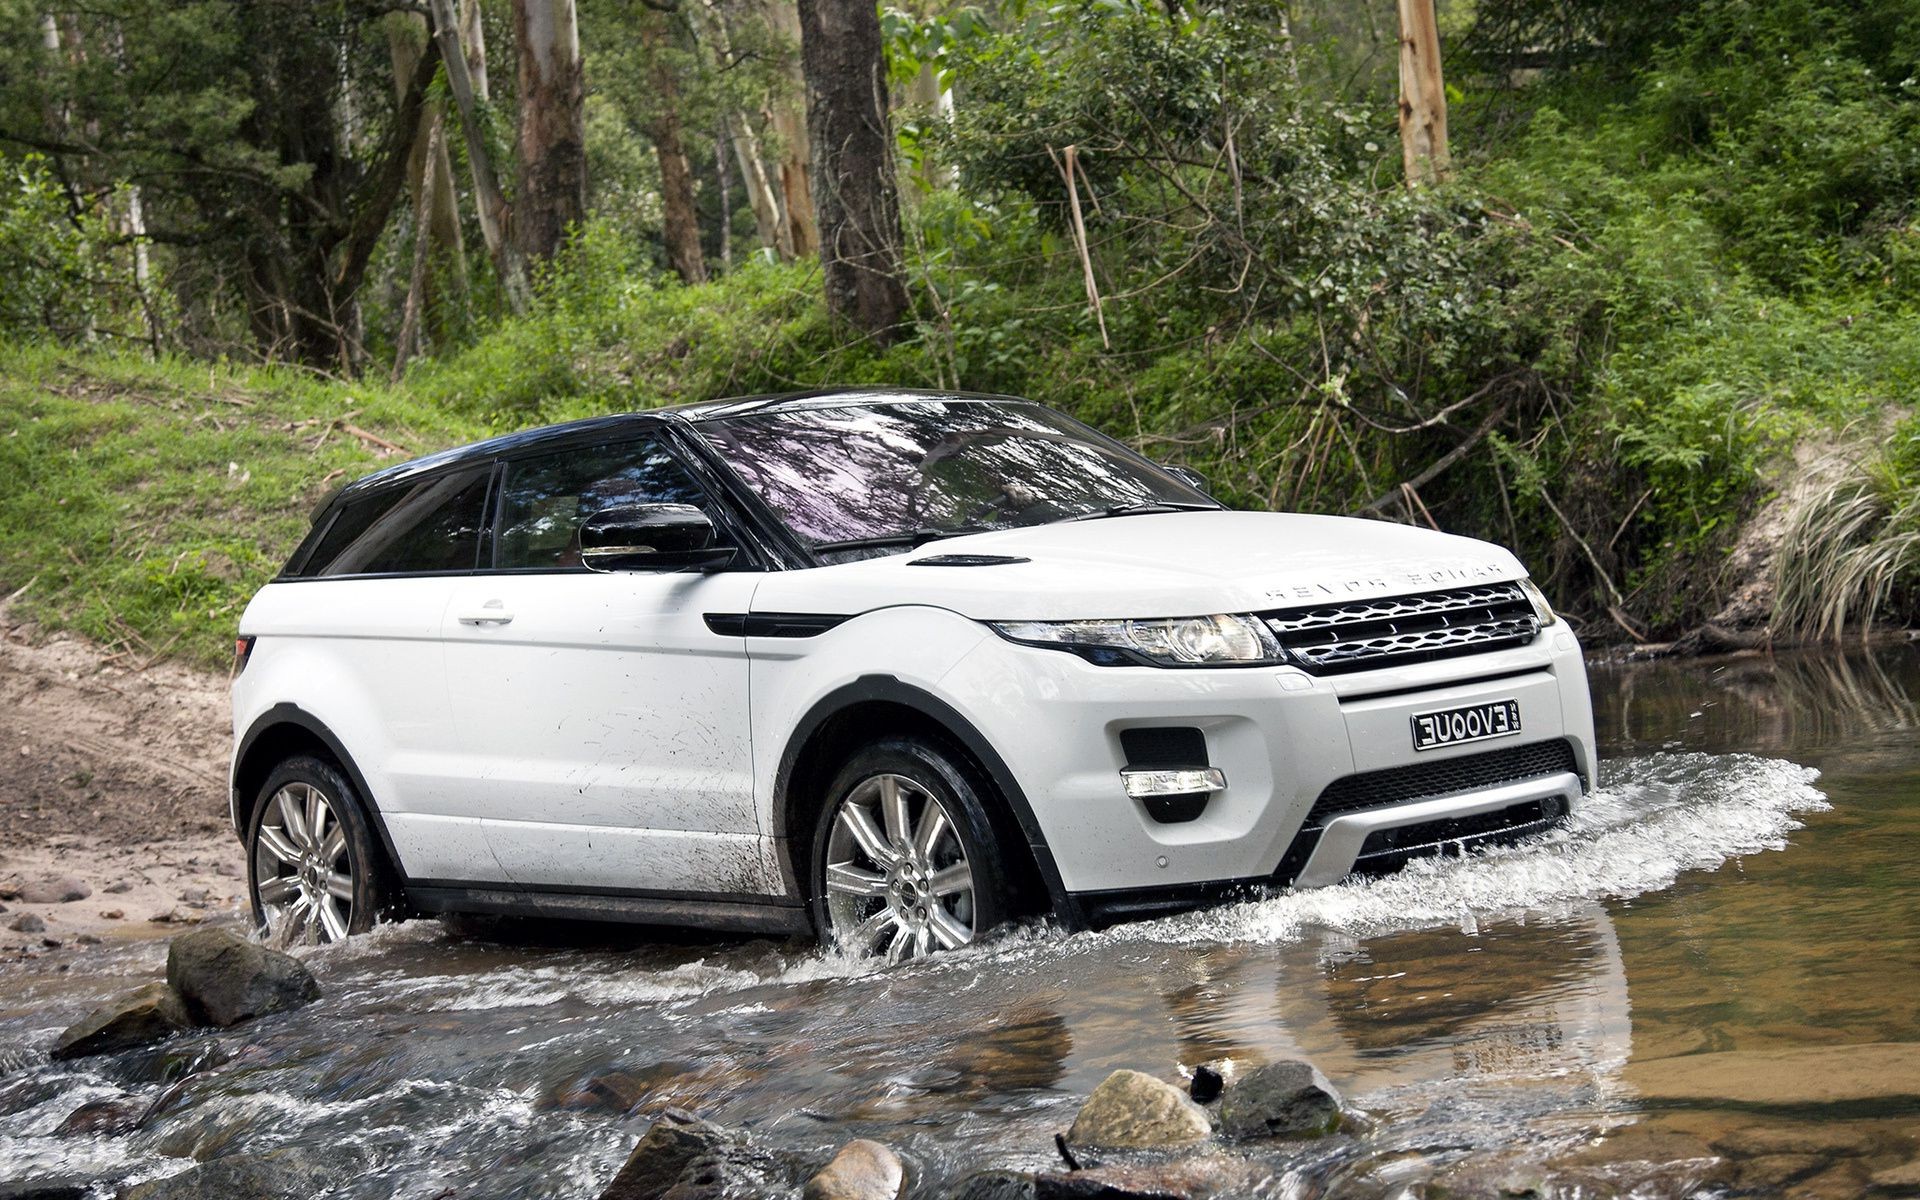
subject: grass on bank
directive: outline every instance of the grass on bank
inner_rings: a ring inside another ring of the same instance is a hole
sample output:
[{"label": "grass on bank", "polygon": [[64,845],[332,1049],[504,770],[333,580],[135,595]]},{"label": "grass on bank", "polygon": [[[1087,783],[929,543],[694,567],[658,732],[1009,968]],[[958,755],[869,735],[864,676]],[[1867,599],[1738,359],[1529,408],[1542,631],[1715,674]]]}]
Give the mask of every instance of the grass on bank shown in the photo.
[{"label": "grass on bank", "polygon": [[352,430],[421,454],[483,434],[482,425],[391,389],[324,382],[293,371],[233,368],[36,348],[0,347],[0,596],[20,589],[13,611],[51,627],[75,629],[137,663],[170,656],[214,667],[230,661],[234,628],[250,594],[275,573],[305,530],[309,511],[333,486],[401,457]]}]

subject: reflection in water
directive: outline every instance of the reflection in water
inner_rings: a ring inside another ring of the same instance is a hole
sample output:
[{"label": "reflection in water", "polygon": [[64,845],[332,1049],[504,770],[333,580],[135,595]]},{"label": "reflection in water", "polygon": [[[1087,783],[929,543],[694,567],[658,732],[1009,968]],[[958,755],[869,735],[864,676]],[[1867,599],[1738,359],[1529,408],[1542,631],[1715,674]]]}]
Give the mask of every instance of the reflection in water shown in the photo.
[{"label": "reflection in water", "polygon": [[[1791,1104],[1791,1080],[1763,1055],[1779,1049],[1920,1041],[1920,746],[1920,652],[1865,657],[1663,665],[1595,672],[1596,695],[1612,753],[1604,785],[1573,827],[1517,849],[1415,866],[1398,875],[1081,936],[1033,928],[947,959],[885,972],[789,944],[537,944],[523,937],[483,942],[421,922],[311,954],[328,998],[304,1012],[138,1054],[56,1067],[6,1046],[38,1048],[100,996],[159,973],[159,946],[105,949],[5,968],[0,998],[0,1178],[63,1171],[116,1180],[172,1173],[194,1158],[298,1144],[364,1152],[372,1163],[341,1195],[592,1197],[661,1107],[684,1106],[809,1163],[852,1136],[879,1136],[909,1156],[925,1197],[977,1166],[1057,1167],[1051,1141],[1089,1090],[1118,1066],[1174,1078],[1201,1062],[1310,1058],[1373,1120],[1355,1137],[1276,1150],[1270,1195],[1400,1196],[1432,1179],[1473,1195],[1524,1185],[1563,1195],[1729,1192],[1854,1195],[1914,1154],[1911,1100],[1872,1093],[1840,1110]],[[1728,1109],[1709,1098],[1649,1106],[1634,1080],[1680,1077],[1693,1055],[1746,1096],[1780,1096],[1781,1105]],[[86,1104],[125,1111],[119,1129],[58,1132]]]}]

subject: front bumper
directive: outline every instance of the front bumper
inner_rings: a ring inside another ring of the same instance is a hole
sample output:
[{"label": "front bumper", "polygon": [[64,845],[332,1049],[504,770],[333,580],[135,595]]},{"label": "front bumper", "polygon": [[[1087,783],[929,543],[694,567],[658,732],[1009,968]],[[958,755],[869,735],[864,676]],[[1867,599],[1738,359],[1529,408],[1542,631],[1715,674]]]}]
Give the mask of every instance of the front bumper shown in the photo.
[{"label": "front bumper", "polygon": [[[1188,906],[1252,887],[1325,885],[1372,861],[1547,825],[1570,809],[1595,778],[1595,741],[1584,664],[1572,634],[1559,624],[1524,646],[1350,675],[1315,677],[1289,667],[1190,670],[1096,666],[1059,651],[985,640],[940,683],[999,752],[1026,794],[1064,887],[1082,911],[1129,915]],[[1122,784],[1124,730],[1193,727],[1204,733],[1209,765],[1226,777],[1196,818],[1170,823],[1155,817]],[[1521,730],[1501,738],[1415,751],[1410,722],[1416,714],[1497,700],[1517,702]],[[1431,791],[1332,815],[1314,808],[1329,786],[1348,777],[1442,764],[1462,770],[1399,772],[1435,781]],[[1474,783],[1473,756],[1558,740],[1566,742],[1565,764],[1530,777]]]}]

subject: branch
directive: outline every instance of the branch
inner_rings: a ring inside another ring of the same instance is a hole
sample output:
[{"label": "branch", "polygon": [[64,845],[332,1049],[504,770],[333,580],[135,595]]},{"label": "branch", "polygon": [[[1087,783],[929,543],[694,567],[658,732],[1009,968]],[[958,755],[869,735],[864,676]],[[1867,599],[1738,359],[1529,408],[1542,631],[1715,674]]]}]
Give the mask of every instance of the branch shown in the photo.
[{"label": "branch", "polygon": [[1349,514],[1355,517],[1377,512],[1404,495],[1404,487],[1418,489],[1461,460],[1494,429],[1507,412],[1507,406],[1503,404],[1490,413],[1470,435],[1453,449],[1435,461],[1419,474],[1377,497]]}]

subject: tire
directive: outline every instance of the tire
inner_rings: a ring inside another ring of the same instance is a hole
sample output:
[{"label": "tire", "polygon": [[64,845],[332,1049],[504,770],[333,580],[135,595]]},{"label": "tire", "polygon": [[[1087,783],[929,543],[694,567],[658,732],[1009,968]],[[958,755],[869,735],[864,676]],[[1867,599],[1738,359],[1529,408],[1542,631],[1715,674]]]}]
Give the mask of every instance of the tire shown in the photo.
[{"label": "tire", "polygon": [[[269,775],[256,797],[246,840],[249,894],[257,927],[292,940],[335,941],[370,930],[386,909],[385,863],[359,795],[337,766],[323,759],[304,755],[285,760]],[[308,822],[318,817],[319,838],[311,837]]]},{"label": "tire", "polygon": [[859,955],[884,955],[891,963],[975,943],[1011,914],[1010,872],[987,808],[988,799],[955,753],[936,741],[914,737],[887,738],[855,754],[834,778],[813,835],[811,892],[815,927],[824,946]]}]

